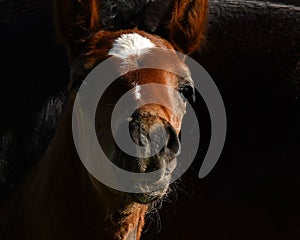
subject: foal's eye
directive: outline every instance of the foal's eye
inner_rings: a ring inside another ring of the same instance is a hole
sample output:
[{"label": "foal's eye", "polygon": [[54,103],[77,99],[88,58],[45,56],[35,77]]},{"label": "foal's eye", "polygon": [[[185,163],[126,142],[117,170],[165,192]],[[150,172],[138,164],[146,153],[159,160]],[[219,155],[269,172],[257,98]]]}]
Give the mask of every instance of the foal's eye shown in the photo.
[{"label": "foal's eye", "polygon": [[179,91],[182,96],[188,101],[191,102],[195,102],[195,91],[193,86],[189,84],[185,85],[184,85],[179,88]]}]

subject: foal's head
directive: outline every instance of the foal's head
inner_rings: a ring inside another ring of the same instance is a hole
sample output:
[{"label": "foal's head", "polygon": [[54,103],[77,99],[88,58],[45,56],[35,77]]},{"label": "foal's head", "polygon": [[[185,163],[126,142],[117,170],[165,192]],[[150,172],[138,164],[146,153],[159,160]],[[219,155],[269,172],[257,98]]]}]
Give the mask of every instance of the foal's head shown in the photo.
[{"label": "foal's head", "polygon": [[[95,30],[79,41],[70,40],[69,36],[74,36],[74,32],[68,32],[67,28],[73,25],[63,20],[66,16],[59,16],[64,24],[61,28],[64,40],[68,44],[71,64],[71,91],[76,91],[88,73],[101,62],[112,57],[117,64],[120,77],[106,89],[99,102],[95,118],[96,131],[99,143],[110,160],[119,167],[131,172],[140,173],[145,173],[160,170],[155,183],[159,190],[149,191],[147,187],[141,184],[141,193],[123,193],[111,190],[120,195],[124,195],[132,201],[147,203],[162,197],[167,192],[172,174],[176,166],[176,157],[180,152],[180,141],[179,137],[182,119],[185,113],[186,99],[193,96],[193,83],[188,68],[177,54],[171,44],[158,36],[134,29],[132,30],[106,31],[92,24],[100,17],[90,9],[89,28]],[[136,147],[135,156],[125,153],[115,142],[111,130],[111,117],[114,107],[121,96],[132,89],[131,100],[138,106],[133,114],[128,119],[117,122],[115,127],[116,133],[122,134],[125,128],[129,130],[130,136]],[[142,68],[152,61],[155,57],[155,66],[167,67],[171,72],[157,68]],[[103,187],[101,183],[91,176],[92,181],[97,189]],[[164,57],[158,57],[161,50],[168,50],[168,55]],[[180,73],[180,75],[175,74],[174,72]]]},{"label": "foal's head", "polygon": [[[110,57],[116,62],[120,77],[106,89],[99,102],[95,121],[98,140],[110,160],[119,167],[131,172],[146,173],[159,170],[160,174],[155,180],[158,190],[148,192],[146,187],[141,184],[141,193],[127,194],[132,200],[143,203],[147,203],[163,196],[168,188],[172,173],[176,166],[176,157],[180,151],[180,142],[179,137],[182,119],[185,112],[186,98],[193,96],[193,83],[188,68],[178,56],[170,44],[166,41],[157,36],[148,34],[142,31],[134,30],[127,30],[114,32],[100,31],[93,36],[73,64],[71,86],[75,89],[79,86],[78,82],[91,70],[102,61]],[[120,97],[131,89],[130,99],[136,106],[135,110],[128,119],[121,119],[115,123],[116,134],[122,134],[129,128],[131,140],[136,144],[135,156],[125,153],[115,142],[111,130],[111,116],[115,106]],[[156,68],[145,68],[149,63],[157,66],[166,67],[172,71]],[[168,50],[168,55],[161,57],[160,51]],[[172,72],[180,72],[179,76]],[[94,183],[99,184],[94,178]]]}]

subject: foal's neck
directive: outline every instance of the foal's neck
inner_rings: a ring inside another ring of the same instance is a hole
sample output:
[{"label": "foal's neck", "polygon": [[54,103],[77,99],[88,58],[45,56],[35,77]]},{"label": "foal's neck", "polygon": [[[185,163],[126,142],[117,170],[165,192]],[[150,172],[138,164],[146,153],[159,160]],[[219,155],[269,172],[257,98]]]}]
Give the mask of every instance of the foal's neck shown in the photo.
[{"label": "foal's neck", "polygon": [[[73,103],[70,101],[66,105],[63,115],[59,123],[54,137],[41,161],[28,179],[16,198],[16,202],[20,207],[12,214],[18,217],[18,221],[14,225],[12,231],[16,231],[22,233],[22,239],[44,240],[63,239],[91,239],[95,240],[100,239],[113,239],[126,240],[132,232],[136,232],[136,239],[140,238],[145,216],[147,209],[146,205],[131,202],[118,195],[113,194],[104,186],[96,189],[91,182],[91,178],[81,162],[76,152],[72,136],[71,121]],[[18,239],[17,235],[16,237],[11,239]]]}]

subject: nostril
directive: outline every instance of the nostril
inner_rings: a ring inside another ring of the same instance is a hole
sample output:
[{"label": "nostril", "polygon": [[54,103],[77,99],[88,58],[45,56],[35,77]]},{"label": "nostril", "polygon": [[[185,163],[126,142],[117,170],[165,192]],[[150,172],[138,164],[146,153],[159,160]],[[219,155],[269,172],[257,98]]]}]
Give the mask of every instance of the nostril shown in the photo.
[{"label": "nostril", "polygon": [[167,145],[166,145],[169,150],[175,154],[176,154],[176,155],[180,153],[180,147],[179,138],[176,133],[174,129],[170,124],[167,128],[167,129],[169,136],[168,140]]},{"label": "nostril", "polygon": [[150,163],[146,165],[145,172],[151,172],[159,170],[164,171],[164,161],[160,159],[151,159],[151,162]]},{"label": "nostril", "polygon": [[164,147],[167,143],[168,139],[168,134],[164,126],[160,124],[155,124],[150,127],[149,137],[151,142],[151,155],[153,155],[159,153]]},{"label": "nostril", "polygon": [[157,124],[153,124],[155,125],[151,126],[149,135],[151,142],[151,152],[157,152],[159,151],[161,147],[165,146],[168,150],[174,154],[179,154],[180,150],[180,145],[179,138],[176,133],[174,129],[169,123],[165,123],[165,125]]},{"label": "nostril", "polygon": [[156,143],[156,144],[164,146],[167,141],[167,135],[166,130],[163,125],[158,124],[154,124],[150,129],[149,136],[151,140],[151,142]]}]

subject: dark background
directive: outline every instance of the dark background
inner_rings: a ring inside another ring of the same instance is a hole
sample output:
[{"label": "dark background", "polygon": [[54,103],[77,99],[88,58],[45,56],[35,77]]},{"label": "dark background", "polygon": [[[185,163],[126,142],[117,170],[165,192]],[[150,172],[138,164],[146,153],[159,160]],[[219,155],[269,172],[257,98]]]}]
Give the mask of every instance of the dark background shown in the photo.
[{"label": "dark background", "polygon": [[[201,129],[204,136],[195,162],[170,194],[157,214],[155,210],[149,215],[144,239],[260,239],[300,239],[300,149],[300,0],[272,0],[278,5],[266,4],[262,1],[243,1],[211,0],[209,20],[206,42],[194,57],[205,67],[217,84],[225,102],[228,120],[228,134],[224,150],[214,170],[205,179],[198,179],[197,175],[208,144],[209,129]],[[42,153],[51,138],[57,117],[61,109],[61,103],[54,100],[46,106],[47,100],[54,96],[64,96],[68,80],[68,64],[64,49],[58,42],[55,33],[51,1],[14,1],[0,1],[1,64],[0,123],[0,199],[3,200],[23,178]],[[205,108],[199,97],[195,107],[199,112],[199,116],[205,115]],[[207,126],[207,120],[201,120],[203,127]]]}]

